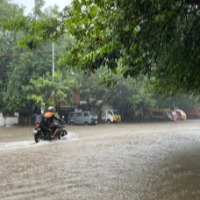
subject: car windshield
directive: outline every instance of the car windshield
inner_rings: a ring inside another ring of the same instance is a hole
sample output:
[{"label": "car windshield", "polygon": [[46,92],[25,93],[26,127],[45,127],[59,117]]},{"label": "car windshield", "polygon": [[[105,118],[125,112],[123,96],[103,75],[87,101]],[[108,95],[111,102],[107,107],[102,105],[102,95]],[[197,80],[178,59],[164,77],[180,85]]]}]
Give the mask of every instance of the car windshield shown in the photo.
[{"label": "car windshield", "polygon": [[90,111],[90,114],[93,116],[97,116],[97,113],[94,111]]},{"label": "car windshield", "polygon": [[119,112],[115,110],[113,111],[114,115],[119,115]]}]

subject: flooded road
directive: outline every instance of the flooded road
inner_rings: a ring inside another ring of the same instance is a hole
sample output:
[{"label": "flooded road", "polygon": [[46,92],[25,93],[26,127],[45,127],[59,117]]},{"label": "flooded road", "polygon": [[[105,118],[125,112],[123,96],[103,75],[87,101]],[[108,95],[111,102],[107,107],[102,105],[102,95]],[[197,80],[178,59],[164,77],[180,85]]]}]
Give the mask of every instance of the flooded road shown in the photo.
[{"label": "flooded road", "polygon": [[25,200],[29,199],[50,200],[141,200],[200,200],[200,120],[187,120],[177,124],[172,122],[135,124],[104,124],[93,126],[66,126],[70,136],[59,141],[46,142],[43,141],[37,144],[33,140],[31,127],[21,127],[0,128],[0,200]]}]

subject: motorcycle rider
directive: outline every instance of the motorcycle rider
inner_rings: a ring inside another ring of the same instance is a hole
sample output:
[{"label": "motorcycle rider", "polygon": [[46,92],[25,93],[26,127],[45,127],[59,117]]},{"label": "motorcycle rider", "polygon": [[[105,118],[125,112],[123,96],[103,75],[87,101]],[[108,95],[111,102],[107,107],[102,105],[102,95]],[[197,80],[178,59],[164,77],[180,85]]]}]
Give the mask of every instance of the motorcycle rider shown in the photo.
[{"label": "motorcycle rider", "polygon": [[44,118],[45,124],[46,126],[53,130],[53,134],[51,136],[52,139],[55,138],[56,134],[58,133],[59,129],[60,128],[58,124],[54,123],[54,120],[56,120],[62,123],[62,121],[60,119],[55,116],[54,112],[55,108],[53,106],[49,106],[51,107],[48,107],[48,111],[44,114]]}]

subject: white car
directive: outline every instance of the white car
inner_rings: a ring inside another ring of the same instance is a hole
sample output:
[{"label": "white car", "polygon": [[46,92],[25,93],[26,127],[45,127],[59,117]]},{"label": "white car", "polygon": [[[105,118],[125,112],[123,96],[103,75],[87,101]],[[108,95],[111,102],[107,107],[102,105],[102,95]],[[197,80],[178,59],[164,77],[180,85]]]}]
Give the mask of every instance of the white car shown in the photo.
[{"label": "white car", "polygon": [[88,125],[92,124],[94,125],[98,123],[98,119],[97,115],[93,115],[91,112],[87,111],[81,111],[79,112],[73,112],[69,113],[68,119],[68,123],[72,125],[73,124],[79,124]]}]

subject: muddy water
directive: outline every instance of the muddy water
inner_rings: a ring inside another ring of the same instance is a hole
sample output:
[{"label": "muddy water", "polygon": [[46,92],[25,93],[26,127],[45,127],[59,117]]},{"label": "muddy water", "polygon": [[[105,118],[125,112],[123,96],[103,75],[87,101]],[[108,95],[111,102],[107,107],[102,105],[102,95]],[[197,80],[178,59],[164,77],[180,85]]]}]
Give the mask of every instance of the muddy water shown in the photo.
[{"label": "muddy water", "polygon": [[188,120],[177,124],[171,122],[161,123],[129,124],[109,124],[93,126],[66,126],[70,136],[59,141],[34,143],[32,135],[32,127],[0,128],[0,200],[7,200],[48,199],[57,200],[184,200],[191,200],[200,199],[200,120]]}]

